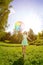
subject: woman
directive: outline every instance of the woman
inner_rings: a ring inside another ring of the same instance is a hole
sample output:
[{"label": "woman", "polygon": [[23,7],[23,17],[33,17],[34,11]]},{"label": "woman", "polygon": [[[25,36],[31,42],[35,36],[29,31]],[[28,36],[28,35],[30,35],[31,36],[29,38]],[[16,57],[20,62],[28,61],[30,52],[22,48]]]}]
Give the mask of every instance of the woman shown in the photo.
[{"label": "woman", "polygon": [[24,32],[23,35],[22,46],[23,58],[26,52],[26,45],[27,47],[28,43],[27,37],[30,41],[31,39],[28,37],[27,32]]}]

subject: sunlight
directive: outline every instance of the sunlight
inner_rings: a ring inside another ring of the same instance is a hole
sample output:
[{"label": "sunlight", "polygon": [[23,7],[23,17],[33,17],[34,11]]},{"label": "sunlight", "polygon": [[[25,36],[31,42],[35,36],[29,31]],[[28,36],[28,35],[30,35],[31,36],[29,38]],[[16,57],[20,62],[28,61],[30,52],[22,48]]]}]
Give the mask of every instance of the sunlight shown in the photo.
[{"label": "sunlight", "polygon": [[32,28],[35,33],[39,33],[37,32],[41,30],[41,21],[37,14],[36,14],[32,12],[33,13],[31,13],[25,18],[24,18],[25,30],[28,31],[30,27],[31,28]]},{"label": "sunlight", "polygon": [[[34,11],[28,12],[30,13],[22,12],[19,14],[18,12],[18,15],[16,11],[15,13],[15,11],[12,7],[10,10],[10,12],[8,22],[10,22],[10,26],[8,30],[9,31],[13,32],[11,31],[14,29],[14,25],[16,21],[22,21],[23,22],[25,26],[24,27],[24,31],[29,31],[30,28],[33,29],[34,33],[36,33],[37,34],[40,30],[41,32],[41,19]],[[23,15],[23,13],[24,13],[24,14]],[[25,13],[26,13],[26,14],[25,15]],[[17,15],[16,16],[16,14],[17,14]]]}]

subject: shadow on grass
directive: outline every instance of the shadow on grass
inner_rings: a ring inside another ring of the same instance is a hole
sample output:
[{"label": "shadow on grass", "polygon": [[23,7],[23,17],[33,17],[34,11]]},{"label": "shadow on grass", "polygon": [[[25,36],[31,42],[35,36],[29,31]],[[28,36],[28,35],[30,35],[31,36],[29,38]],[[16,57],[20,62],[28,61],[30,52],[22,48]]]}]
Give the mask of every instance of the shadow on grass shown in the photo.
[{"label": "shadow on grass", "polygon": [[24,65],[24,59],[25,58],[21,57],[16,61],[14,61],[12,65]]}]

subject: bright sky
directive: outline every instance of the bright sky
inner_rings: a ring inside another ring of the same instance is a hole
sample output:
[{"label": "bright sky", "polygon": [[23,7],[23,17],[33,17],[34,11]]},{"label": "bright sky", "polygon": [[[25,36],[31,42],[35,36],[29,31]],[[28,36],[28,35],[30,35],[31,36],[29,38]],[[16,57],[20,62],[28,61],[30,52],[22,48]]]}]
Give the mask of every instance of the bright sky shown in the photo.
[{"label": "bright sky", "polygon": [[8,31],[13,32],[14,27],[14,23],[17,21],[22,21],[25,25],[25,26],[24,30],[28,31],[30,27],[31,28],[33,29],[33,30],[36,34],[42,30],[43,28],[43,0],[15,0],[10,4],[14,7],[10,8],[10,12],[8,20],[8,24],[10,24],[10,25],[7,30]]}]

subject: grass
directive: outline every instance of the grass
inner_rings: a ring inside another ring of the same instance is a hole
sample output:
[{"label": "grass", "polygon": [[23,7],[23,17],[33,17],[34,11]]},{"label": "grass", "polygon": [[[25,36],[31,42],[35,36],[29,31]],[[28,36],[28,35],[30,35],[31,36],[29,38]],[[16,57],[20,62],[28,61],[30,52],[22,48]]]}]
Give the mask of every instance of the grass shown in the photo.
[{"label": "grass", "polygon": [[0,65],[43,65],[43,46],[39,46],[31,45],[27,46],[26,50],[26,54],[23,60],[22,53],[22,46],[19,44],[8,44],[1,42],[0,43]]}]

